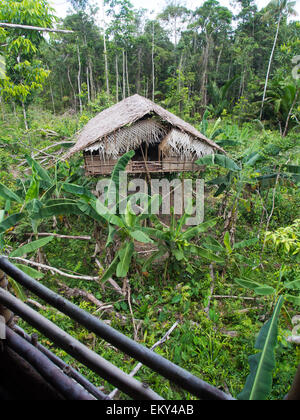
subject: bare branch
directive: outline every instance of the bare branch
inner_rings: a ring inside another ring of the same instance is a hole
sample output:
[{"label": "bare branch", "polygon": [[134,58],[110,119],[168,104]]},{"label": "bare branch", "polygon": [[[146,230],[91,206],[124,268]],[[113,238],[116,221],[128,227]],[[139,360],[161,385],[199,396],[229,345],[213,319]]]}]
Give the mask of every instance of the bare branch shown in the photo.
[{"label": "bare branch", "polygon": [[63,33],[67,34],[70,33],[74,33],[74,31],[69,30],[65,30],[49,28],[45,28],[32,26],[16,24],[6,23],[0,23],[0,27],[2,27],[10,29],[20,29],[33,30],[45,32],[52,32]]},{"label": "bare branch", "polygon": [[[162,338],[162,339],[155,343],[151,348],[152,351],[154,351],[154,349],[166,342],[171,334],[179,324],[179,321],[176,321],[173,325]],[[138,363],[135,367],[130,373],[129,376],[134,377],[138,372],[143,365],[142,363]],[[109,395],[109,396],[113,400],[119,391],[118,389],[114,389]]]},{"label": "bare branch", "polygon": [[42,264],[22,258],[18,257],[10,257],[10,259],[12,259],[43,269],[49,271],[54,272],[64,277],[75,279],[91,281],[98,281],[100,277],[96,277],[77,275],[72,275],[64,272],[56,268]]},{"label": "bare branch", "polygon": [[[50,233],[42,232],[43,233],[38,233],[37,236],[42,237],[46,237],[51,236],[63,239],[85,240],[88,241],[92,239],[91,236],[82,236],[64,235],[54,233]],[[30,233],[26,233],[23,235],[30,236],[36,236],[36,234]],[[16,235],[18,234],[14,232],[10,232],[10,234],[16,234]]]}]

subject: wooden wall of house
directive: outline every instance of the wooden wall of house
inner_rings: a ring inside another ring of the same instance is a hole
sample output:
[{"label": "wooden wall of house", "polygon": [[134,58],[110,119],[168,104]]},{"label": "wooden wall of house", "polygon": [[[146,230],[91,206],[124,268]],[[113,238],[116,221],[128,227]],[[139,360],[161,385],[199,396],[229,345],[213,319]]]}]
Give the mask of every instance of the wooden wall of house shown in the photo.
[{"label": "wooden wall of house", "polygon": [[[137,173],[168,173],[190,171],[199,171],[199,166],[192,161],[186,161],[174,156],[175,157],[166,157],[159,161],[136,161],[132,160],[128,165],[125,171],[132,174]],[[85,172],[86,176],[108,175],[112,173],[114,167],[117,162],[117,159],[102,160],[99,155],[93,155],[87,154],[84,156],[85,166]]]}]

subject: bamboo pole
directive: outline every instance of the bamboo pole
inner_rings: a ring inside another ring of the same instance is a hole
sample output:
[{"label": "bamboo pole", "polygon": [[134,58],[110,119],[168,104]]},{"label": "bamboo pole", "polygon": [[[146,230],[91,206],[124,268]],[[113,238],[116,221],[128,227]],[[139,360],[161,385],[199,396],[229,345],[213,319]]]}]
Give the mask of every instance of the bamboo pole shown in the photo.
[{"label": "bamboo pole", "polygon": [[[215,400],[233,400],[232,396],[225,393],[214,387],[197,377],[147,348],[135,342],[123,334],[108,326],[98,319],[60,296],[47,288],[27,275],[19,269],[11,264],[6,258],[0,256],[0,267],[4,270],[21,285],[26,288],[52,306],[76,321],[89,330],[123,352],[137,360],[192,394],[202,399]],[[7,299],[12,299],[13,297],[0,288],[0,299],[8,307]],[[14,298],[18,305],[25,305]],[[51,322],[42,317],[43,322]],[[25,304],[26,310],[31,310]],[[72,352],[78,348],[71,348]],[[36,316],[40,315],[33,311]],[[74,357],[78,356],[78,351]],[[112,365],[115,371],[116,367]],[[120,389],[120,386],[114,385]],[[115,384],[111,380],[110,383]]]},{"label": "bamboo pole", "polygon": [[[31,325],[80,362],[84,364],[96,373],[134,399],[145,400],[162,400],[162,398],[152,390],[133,378],[85,346],[47,319],[3,289],[0,289],[0,302],[4,303],[6,307],[13,308],[14,312]],[[61,302],[65,301],[60,297]]]},{"label": "bamboo pole", "polygon": [[76,370],[69,365],[68,365],[62,360],[48,349],[38,342],[34,342],[34,335],[30,336],[23,331],[20,327],[14,326],[13,330],[20,336],[28,342],[30,343],[34,343],[35,347],[42,353],[52,362],[57,366],[66,374],[71,378],[72,378],[79,384],[85,388],[88,392],[90,394],[97,398],[97,400],[109,400],[110,398],[102,392],[90,382]]},{"label": "bamboo pole", "polygon": [[32,366],[39,372],[41,376],[57,390],[68,400],[94,400],[96,399],[83,388],[66,375],[42,353],[34,346],[22,338],[7,326],[6,331],[6,345],[27,361]]}]

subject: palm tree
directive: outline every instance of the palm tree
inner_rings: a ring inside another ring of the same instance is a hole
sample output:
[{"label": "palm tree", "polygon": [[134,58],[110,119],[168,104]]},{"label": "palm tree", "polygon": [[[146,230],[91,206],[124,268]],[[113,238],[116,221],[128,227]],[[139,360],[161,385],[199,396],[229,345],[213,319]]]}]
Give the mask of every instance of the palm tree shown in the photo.
[{"label": "palm tree", "polygon": [[269,61],[268,66],[265,83],[263,96],[262,101],[260,115],[260,120],[262,119],[262,115],[266,96],[266,94],[269,78],[271,66],[278,38],[280,27],[281,21],[284,16],[293,15],[297,14],[294,9],[296,2],[287,0],[271,0],[269,4],[271,10],[267,12],[268,15],[271,11],[275,16],[278,16],[276,32],[272,49]]}]

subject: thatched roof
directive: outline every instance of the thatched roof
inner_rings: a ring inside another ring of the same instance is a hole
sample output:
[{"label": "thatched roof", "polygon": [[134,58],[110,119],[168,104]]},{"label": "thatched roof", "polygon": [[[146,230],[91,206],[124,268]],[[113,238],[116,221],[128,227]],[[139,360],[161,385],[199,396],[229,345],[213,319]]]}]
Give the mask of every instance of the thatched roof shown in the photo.
[{"label": "thatched roof", "polygon": [[149,100],[137,94],[125,99],[100,113],[95,117],[89,121],[79,134],[76,144],[70,150],[64,158],[68,158],[74,154],[88,148],[95,143],[105,139],[105,138],[123,127],[131,125],[146,116],[154,115],[158,116],[161,120],[166,122],[176,129],[188,134],[194,138],[206,144],[216,150],[224,152],[217,144],[207,138],[188,123]]}]

